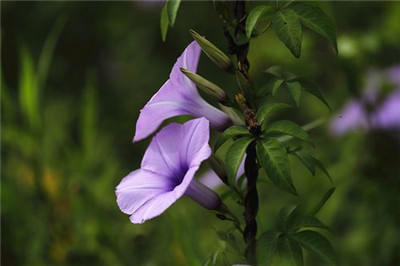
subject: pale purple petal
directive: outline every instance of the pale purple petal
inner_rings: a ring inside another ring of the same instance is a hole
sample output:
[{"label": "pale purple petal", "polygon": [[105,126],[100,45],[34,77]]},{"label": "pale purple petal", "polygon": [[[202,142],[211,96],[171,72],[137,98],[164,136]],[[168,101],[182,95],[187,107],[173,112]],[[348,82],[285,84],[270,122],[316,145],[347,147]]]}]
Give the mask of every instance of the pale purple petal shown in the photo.
[{"label": "pale purple petal", "polygon": [[133,213],[144,204],[152,198],[165,192],[170,190],[174,187],[170,180],[161,175],[150,172],[145,170],[140,169],[132,172],[122,180],[116,189],[117,201],[118,205],[122,212],[129,214]]},{"label": "pale purple petal", "polygon": [[201,50],[196,42],[192,42],[178,59],[174,66],[170,75],[170,78],[150,100],[141,111],[136,126],[134,141],[138,141],[147,137],[155,131],[165,119],[181,115],[191,115],[197,117],[206,117],[210,122],[211,126],[219,130],[223,130],[230,126],[232,123],[228,116],[223,112],[205,101],[198,92],[195,86],[185,75],[180,72],[181,67],[188,69],[195,73],[197,66]]},{"label": "pale purple petal", "polygon": [[373,122],[374,120],[374,125],[379,128],[386,129],[395,129],[400,130],[400,89],[398,89],[386,98],[386,99],[381,106],[372,117]]},{"label": "pale purple petal", "polygon": [[361,129],[364,129],[368,127],[367,116],[365,111],[362,105],[359,101],[353,100],[348,102],[342,111],[335,117],[331,123],[330,129],[333,134],[337,135],[341,135],[348,132]]},{"label": "pale purple petal", "polygon": [[217,208],[221,203],[218,195],[211,191],[204,192],[205,188],[194,185],[190,186],[196,172],[202,162],[211,155],[211,149],[208,144],[209,136],[209,122],[205,117],[188,121],[184,125],[173,123],[165,127],[154,137],[145,154],[140,169],[131,173],[121,181],[116,190],[117,198],[117,202],[122,211],[131,215],[130,219],[132,223],[142,223],[161,214],[178,199],[185,194],[189,187],[191,188],[190,195],[201,204],[208,208]]}]

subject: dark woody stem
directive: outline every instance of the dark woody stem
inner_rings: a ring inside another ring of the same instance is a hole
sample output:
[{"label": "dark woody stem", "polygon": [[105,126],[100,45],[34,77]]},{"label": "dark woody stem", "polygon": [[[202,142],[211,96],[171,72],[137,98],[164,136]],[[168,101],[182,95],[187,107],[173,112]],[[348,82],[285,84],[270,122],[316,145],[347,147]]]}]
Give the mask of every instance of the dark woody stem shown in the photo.
[{"label": "dark woody stem", "polygon": [[[258,176],[258,169],[256,151],[256,143],[252,142],[248,147],[246,151],[245,169],[245,173],[247,180],[247,193],[245,197],[245,209],[244,216],[246,224],[243,234],[244,239],[247,246],[245,253],[247,259],[250,264],[255,265],[257,264],[256,255],[256,245],[257,225],[256,218],[258,211],[258,207],[259,203],[258,198],[258,194],[256,185]],[[252,82],[248,72],[250,67],[250,66],[247,56],[249,48],[249,42],[245,42],[244,44],[235,44],[235,52],[237,59],[238,69],[243,75],[247,79],[248,83]],[[246,5],[245,1],[237,0],[235,4],[234,12],[237,24],[235,30],[235,34],[234,38],[238,40],[245,36],[245,27],[247,15],[246,10]],[[256,119],[255,112],[241,95],[237,95],[236,99],[243,111],[244,116],[252,134],[258,136],[260,132],[260,126]]]}]

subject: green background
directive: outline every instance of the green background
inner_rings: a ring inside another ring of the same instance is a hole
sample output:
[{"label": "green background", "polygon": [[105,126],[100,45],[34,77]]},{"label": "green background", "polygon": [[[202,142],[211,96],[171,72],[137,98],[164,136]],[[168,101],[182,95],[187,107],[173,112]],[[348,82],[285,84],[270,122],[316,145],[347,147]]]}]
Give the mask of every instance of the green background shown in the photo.
[{"label": "green background", "polygon": [[[195,30],[226,51],[227,44],[222,33],[221,24],[211,2],[183,2],[177,16],[176,24],[169,32],[165,44],[161,41],[159,16],[163,3],[159,2],[1,2],[1,265],[199,265],[216,250],[224,247],[225,243],[217,237],[216,231],[230,226],[187,198],[181,199],[161,216],[142,225],[133,225],[118,208],[114,191],[121,179],[131,171],[138,168],[149,139],[131,144],[139,111],[166,80],[176,59],[191,40],[189,29]],[[331,136],[328,124],[310,132],[316,146],[312,151],[327,166],[338,189],[317,217],[332,227],[333,234],[326,234],[332,242],[343,265],[399,265],[399,132],[376,131],[353,133],[340,137]],[[396,2],[324,2],[319,4],[337,23],[339,55],[335,54],[326,40],[308,30],[303,33],[302,57],[296,60],[271,31],[251,41],[249,57],[251,73],[256,83],[263,84],[268,78],[261,72],[272,65],[281,65],[286,69],[315,81],[324,92],[333,110],[332,114],[312,96],[303,96],[300,108],[286,115],[303,125],[317,118],[334,116],[350,98],[359,96],[366,85],[367,71],[372,68],[384,69],[400,62],[400,4]],[[260,196],[259,233],[275,227],[278,211],[284,204],[299,203],[312,207],[329,187],[329,183],[320,171],[314,178],[297,161],[291,160],[294,181],[301,195],[298,199],[278,190],[270,182],[259,182]],[[234,79],[215,66],[203,55],[197,72],[232,93],[235,89]],[[318,258],[308,254],[305,265],[323,265]],[[46,74],[46,60],[50,65]],[[227,190],[219,187],[221,193]]]}]

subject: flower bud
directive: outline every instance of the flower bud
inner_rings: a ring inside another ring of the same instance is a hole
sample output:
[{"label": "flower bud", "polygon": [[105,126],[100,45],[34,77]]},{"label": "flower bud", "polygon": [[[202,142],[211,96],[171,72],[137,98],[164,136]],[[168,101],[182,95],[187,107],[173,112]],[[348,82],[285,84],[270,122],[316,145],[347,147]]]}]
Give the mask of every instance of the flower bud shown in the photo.
[{"label": "flower bud", "polygon": [[228,56],[219,49],[216,46],[193,30],[190,30],[190,33],[195,40],[200,46],[206,55],[218,66],[223,69],[231,72],[233,68],[233,66],[232,62]]},{"label": "flower bud", "polygon": [[187,189],[185,193],[187,195],[199,204],[204,207],[210,210],[217,210],[221,207],[222,203],[221,199],[220,198],[217,193],[212,190],[195,179],[193,179]]},{"label": "flower bud", "polygon": [[211,98],[223,103],[227,100],[227,95],[225,91],[215,84],[207,80],[199,75],[188,70],[183,68],[180,68],[181,72],[193,82],[194,84]]}]

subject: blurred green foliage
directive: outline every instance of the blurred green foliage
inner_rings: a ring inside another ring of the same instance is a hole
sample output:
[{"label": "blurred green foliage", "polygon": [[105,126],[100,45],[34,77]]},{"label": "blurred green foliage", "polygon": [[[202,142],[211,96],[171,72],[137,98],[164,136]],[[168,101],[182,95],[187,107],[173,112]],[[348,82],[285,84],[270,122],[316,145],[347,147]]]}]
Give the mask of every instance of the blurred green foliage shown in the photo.
[{"label": "blurred green foliage", "polygon": [[[222,239],[241,236],[217,236],[220,229],[225,229],[229,226],[188,199],[181,200],[160,217],[141,225],[133,225],[116,205],[114,191],[121,178],[140,165],[141,157],[149,140],[131,145],[136,120],[140,109],[165,81],[176,58],[191,40],[187,30],[191,27],[220,47],[227,48],[220,24],[211,2],[183,2],[165,43],[161,42],[159,17],[163,3],[152,2],[1,2],[1,69],[1,261],[2,265],[199,265],[216,252],[225,253],[216,261],[220,264],[237,262],[229,251],[223,251],[226,244]],[[318,216],[324,223],[332,225],[333,234],[329,235],[344,265],[399,265],[399,140],[399,133],[385,132],[356,133],[334,139],[324,127],[311,132],[316,145],[315,156],[325,163],[336,184],[336,191]],[[399,63],[400,4],[396,2],[324,2],[319,5],[335,19],[338,29],[338,57],[317,34],[305,30],[301,58],[296,60],[271,31],[252,41],[249,54],[252,76],[261,84],[267,79],[262,71],[273,65],[281,65],[288,70],[316,81],[335,112],[352,96],[357,97],[365,86],[366,71],[371,68],[384,68]],[[280,207],[299,200],[278,190],[267,181],[259,183],[260,203],[259,229],[264,231],[274,228]],[[313,178],[302,164],[292,158],[291,163],[301,202],[307,208],[315,205],[331,185],[319,170]],[[319,117],[332,115],[313,96],[305,96],[300,102],[301,110],[286,113],[305,123]],[[202,56],[198,73],[232,93],[234,82],[229,75],[220,71]],[[307,254],[306,265],[318,265],[319,260]]]}]

